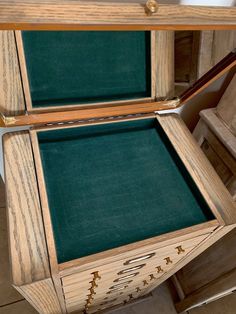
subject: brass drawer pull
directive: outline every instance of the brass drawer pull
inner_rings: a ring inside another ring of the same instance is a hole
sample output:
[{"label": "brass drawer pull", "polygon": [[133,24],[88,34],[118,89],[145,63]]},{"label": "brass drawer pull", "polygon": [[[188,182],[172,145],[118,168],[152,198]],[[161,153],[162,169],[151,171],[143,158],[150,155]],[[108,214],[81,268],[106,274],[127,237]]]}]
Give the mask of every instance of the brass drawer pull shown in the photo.
[{"label": "brass drawer pull", "polygon": [[125,285],[125,286],[115,289],[108,291],[107,294],[110,294],[116,292],[120,290],[124,290],[124,289],[128,288],[128,285]]},{"label": "brass drawer pull", "polygon": [[138,272],[130,274],[129,274],[119,278],[116,279],[112,282],[120,282],[120,281],[135,277],[136,276],[140,273]]},{"label": "brass drawer pull", "polygon": [[148,0],[146,3],[145,8],[145,12],[146,10],[147,15],[151,15],[157,12],[158,10],[158,4],[156,0]]},{"label": "brass drawer pull", "polygon": [[129,260],[124,263],[124,265],[128,265],[138,262],[152,258],[154,256],[155,256],[156,253],[152,253],[142,256]]},{"label": "brass drawer pull", "polygon": [[143,264],[136,266],[122,270],[117,273],[117,275],[120,275],[135,271],[140,269],[144,267],[145,265],[146,267],[146,264]]},{"label": "brass drawer pull", "polygon": [[131,284],[130,283],[134,280],[129,280],[131,281],[128,281],[114,285],[108,289],[112,290],[116,289],[125,285]]}]

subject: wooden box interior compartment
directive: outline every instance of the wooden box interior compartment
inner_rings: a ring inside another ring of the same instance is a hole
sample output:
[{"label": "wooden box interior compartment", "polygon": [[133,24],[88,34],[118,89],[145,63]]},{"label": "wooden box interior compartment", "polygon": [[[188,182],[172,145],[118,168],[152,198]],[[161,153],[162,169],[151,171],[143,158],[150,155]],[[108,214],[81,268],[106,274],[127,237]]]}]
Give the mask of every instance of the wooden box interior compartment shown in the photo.
[{"label": "wooden box interior compartment", "polygon": [[[49,111],[59,116],[56,124],[48,122],[25,131],[7,133],[4,137],[4,153],[9,227],[13,282],[15,287],[42,314],[70,313],[76,311],[92,313],[131,301],[136,298],[144,296],[235,226],[235,205],[226,189],[179,116],[175,114],[158,115],[148,104],[155,99],[155,63],[152,32],[35,32],[16,32],[16,39],[28,118],[37,117]],[[73,113],[74,108],[82,114],[90,107],[90,119],[60,121],[60,110],[69,110]],[[124,109],[131,101],[134,114],[130,115]],[[110,108],[117,110],[116,115],[108,115]],[[94,118],[95,110],[100,110],[100,118]],[[137,110],[142,103],[142,114]]]}]

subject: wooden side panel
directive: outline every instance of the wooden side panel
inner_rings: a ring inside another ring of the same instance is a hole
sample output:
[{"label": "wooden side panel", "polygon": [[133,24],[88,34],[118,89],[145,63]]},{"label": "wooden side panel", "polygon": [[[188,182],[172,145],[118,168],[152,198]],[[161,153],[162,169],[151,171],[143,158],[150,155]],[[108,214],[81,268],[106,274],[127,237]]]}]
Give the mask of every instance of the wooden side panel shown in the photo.
[{"label": "wooden side panel", "polygon": [[50,277],[49,264],[40,204],[34,164],[30,139],[28,131],[23,131],[19,132],[4,134],[4,145],[5,173],[6,186],[7,204],[9,230],[10,252],[12,267],[13,281],[14,285],[19,286],[27,284]]},{"label": "wooden side panel", "polygon": [[157,118],[181,159],[194,180],[203,196],[218,220],[223,224],[231,224],[236,223],[236,206],[229,193],[211,165],[203,153],[190,132],[178,115],[169,114],[171,115],[167,115],[157,116]]},{"label": "wooden side panel", "polygon": [[[236,251],[234,250],[236,243],[236,228],[226,235],[211,247],[193,261],[187,265],[177,273],[177,277],[181,285],[183,291],[185,295],[188,295],[208,284],[219,277],[231,271],[236,268]],[[207,277],[203,270],[207,270]]]},{"label": "wooden side panel", "polygon": [[174,96],[174,31],[157,31],[156,34],[156,98],[170,98]]},{"label": "wooden side panel", "polygon": [[0,86],[0,112],[6,115],[14,115],[23,114],[25,107],[24,97],[22,88],[21,81],[19,66],[17,55],[15,39],[13,31],[0,31]]},{"label": "wooden side panel", "polygon": [[62,313],[60,307],[54,287],[51,279],[50,278],[30,284],[19,287],[15,287],[25,298],[40,314],[58,314]]},{"label": "wooden side panel", "polygon": [[198,75],[199,79],[202,76],[236,47],[236,30],[226,30],[222,31],[218,30],[212,31],[214,30],[207,30],[201,32],[200,48],[199,53]]}]

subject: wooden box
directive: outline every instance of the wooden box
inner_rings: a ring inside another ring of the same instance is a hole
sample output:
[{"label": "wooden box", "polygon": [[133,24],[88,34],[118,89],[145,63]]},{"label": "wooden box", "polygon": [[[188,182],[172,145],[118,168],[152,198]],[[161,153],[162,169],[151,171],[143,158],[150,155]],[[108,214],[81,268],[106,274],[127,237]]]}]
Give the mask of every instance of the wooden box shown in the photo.
[{"label": "wooden box", "polygon": [[[4,137],[4,152],[11,261],[14,287],[41,313],[94,313],[123,304],[145,295],[233,228],[236,222],[235,205],[228,192],[181,119],[176,113],[162,114],[165,110],[174,109],[193,97],[218,77],[230,71],[235,71],[235,52],[231,54],[182,95],[179,99],[157,100],[156,83],[160,78],[156,76],[155,36],[147,31],[117,32],[18,32],[4,34],[7,52],[6,57],[11,50],[12,58],[6,61],[8,78],[12,79],[12,95],[17,98],[19,106],[13,110],[15,115],[10,115],[7,107],[1,123],[6,126],[32,126],[29,130],[7,133]],[[10,95],[6,88],[6,97]]]}]

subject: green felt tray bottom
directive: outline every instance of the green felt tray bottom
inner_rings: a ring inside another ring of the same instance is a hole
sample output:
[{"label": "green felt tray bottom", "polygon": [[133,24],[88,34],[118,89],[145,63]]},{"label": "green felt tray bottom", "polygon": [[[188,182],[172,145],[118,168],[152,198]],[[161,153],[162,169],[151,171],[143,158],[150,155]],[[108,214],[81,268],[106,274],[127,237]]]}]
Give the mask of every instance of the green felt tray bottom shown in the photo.
[{"label": "green felt tray bottom", "polygon": [[56,245],[58,261],[61,263],[166,233],[205,222],[213,218],[212,214],[170,143],[156,119],[146,119],[142,120],[46,131],[38,133],[39,144]]},{"label": "green felt tray bottom", "polygon": [[24,31],[22,34],[29,83],[33,108],[70,105],[133,99],[151,97],[151,49],[150,32],[106,31]]}]

